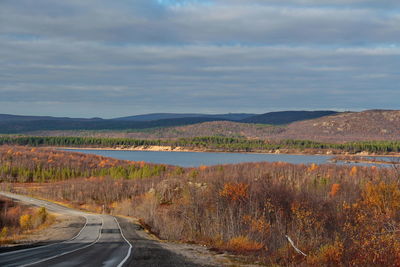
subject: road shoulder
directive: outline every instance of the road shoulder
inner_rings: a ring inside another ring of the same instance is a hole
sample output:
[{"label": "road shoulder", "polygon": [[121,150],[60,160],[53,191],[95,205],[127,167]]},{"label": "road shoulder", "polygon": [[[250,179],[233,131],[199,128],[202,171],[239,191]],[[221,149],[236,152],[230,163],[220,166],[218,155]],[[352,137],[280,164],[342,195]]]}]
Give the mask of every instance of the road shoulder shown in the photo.
[{"label": "road shoulder", "polygon": [[26,234],[23,239],[18,240],[13,244],[8,244],[0,246],[0,253],[41,246],[65,241],[70,239],[77,235],[84,225],[85,223],[85,218],[78,216],[68,216],[54,213],[50,213],[55,216],[55,222],[49,226],[45,228],[36,230],[29,234]]},{"label": "road shoulder", "polygon": [[119,217],[116,217],[120,225],[125,236],[133,246],[132,255],[128,261],[127,266],[134,266],[138,267],[151,266],[163,267],[176,266],[192,266],[196,267],[221,266],[232,266],[233,263],[223,254],[218,254],[209,250],[203,246],[192,244],[186,244],[166,242],[161,242],[147,233],[139,224],[132,219]]}]

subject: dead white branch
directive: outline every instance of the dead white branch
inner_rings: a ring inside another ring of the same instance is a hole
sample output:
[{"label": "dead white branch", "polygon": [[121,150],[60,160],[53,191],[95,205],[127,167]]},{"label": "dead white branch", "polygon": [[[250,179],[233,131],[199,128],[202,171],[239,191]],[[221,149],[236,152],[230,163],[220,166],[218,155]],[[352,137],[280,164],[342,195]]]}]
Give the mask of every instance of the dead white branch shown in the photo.
[{"label": "dead white branch", "polygon": [[291,245],[295,250],[296,252],[303,255],[303,256],[307,256],[307,255],[295,246],[293,240],[287,235],[285,235]]}]

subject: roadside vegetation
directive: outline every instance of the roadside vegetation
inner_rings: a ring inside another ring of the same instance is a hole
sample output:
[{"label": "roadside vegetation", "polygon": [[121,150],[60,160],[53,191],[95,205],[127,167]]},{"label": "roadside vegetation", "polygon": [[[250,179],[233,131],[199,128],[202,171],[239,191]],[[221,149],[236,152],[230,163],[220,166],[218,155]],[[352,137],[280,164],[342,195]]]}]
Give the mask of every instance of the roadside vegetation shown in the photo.
[{"label": "roadside vegetation", "polygon": [[[357,167],[330,164],[322,165],[297,165],[285,163],[250,163],[193,168],[185,168],[115,160],[92,155],[86,155],[40,148],[14,147],[1,147],[0,168],[13,165],[16,170],[11,177],[0,173],[3,180],[2,187],[15,192],[34,195],[70,204],[82,209],[138,217],[144,226],[163,239],[204,244],[216,250],[229,251],[269,265],[289,266],[397,266],[400,260],[400,172],[395,168]],[[46,170],[61,168],[77,169],[73,176],[56,179],[34,172],[31,179],[26,181],[23,170],[41,169]],[[110,171],[115,167],[125,174],[131,167],[138,171],[149,168],[156,171],[140,176],[119,175]]]},{"label": "roadside vegetation", "polygon": [[306,140],[269,140],[251,139],[227,137],[205,137],[181,138],[170,140],[154,140],[121,138],[107,138],[85,137],[45,137],[23,136],[0,136],[0,145],[41,146],[71,147],[114,148],[125,148],[155,146],[161,146],[182,147],[191,150],[220,151],[239,152],[284,152],[325,153],[329,151],[331,153],[355,153],[364,152],[380,154],[400,153],[400,141],[369,141],[361,142],[335,143],[325,143]]},{"label": "roadside vegetation", "polygon": [[135,179],[136,178],[146,178],[155,176],[159,176],[167,170],[167,166],[162,165],[150,164],[142,162],[132,162],[79,153],[72,153],[51,149],[20,147],[0,146],[0,181],[15,182],[50,182],[66,180],[79,177],[110,176],[117,178]]},{"label": "roadside vegetation", "polygon": [[38,208],[34,208],[19,204],[9,199],[0,196],[0,245],[8,244],[12,244],[18,242],[18,240],[23,239],[25,235],[29,234],[31,232],[50,225],[54,221],[54,217],[48,213],[44,207]]}]

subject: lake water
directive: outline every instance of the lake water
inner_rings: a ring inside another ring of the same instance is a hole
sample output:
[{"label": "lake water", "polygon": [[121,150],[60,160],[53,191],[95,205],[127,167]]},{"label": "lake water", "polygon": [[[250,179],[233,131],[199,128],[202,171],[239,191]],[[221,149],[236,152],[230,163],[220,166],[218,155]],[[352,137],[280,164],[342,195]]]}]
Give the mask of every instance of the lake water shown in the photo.
[{"label": "lake water", "polygon": [[313,163],[320,164],[327,163],[332,156],[318,155],[298,155],[276,154],[257,154],[235,153],[187,152],[134,151],[122,150],[124,151],[102,150],[70,150],[66,149],[64,150],[93,154],[125,160],[140,161],[163,164],[176,165],[184,167],[197,167],[201,165],[205,165],[232,164],[246,162],[263,162],[261,161],[276,162],[280,161],[297,164],[309,164]]}]

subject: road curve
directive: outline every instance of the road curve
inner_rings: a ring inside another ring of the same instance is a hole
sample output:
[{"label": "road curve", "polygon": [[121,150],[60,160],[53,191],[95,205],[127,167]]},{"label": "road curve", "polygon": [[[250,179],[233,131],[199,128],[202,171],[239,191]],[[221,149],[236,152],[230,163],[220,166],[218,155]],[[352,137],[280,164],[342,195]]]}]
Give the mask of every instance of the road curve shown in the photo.
[{"label": "road curve", "polygon": [[117,220],[112,216],[107,215],[91,214],[76,210],[71,209],[57,204],[20,195],[0,191],[0,195],[33,205],[45,207],[49,211],[67,215],[81,216],[86,219],[86,223],[77,235],[71,239],[62,242],[31,248],[8,252],[0,254],[0,266],[107,266],[123,266],[127,261],[131,254],[132,246],[124,236]]}]

